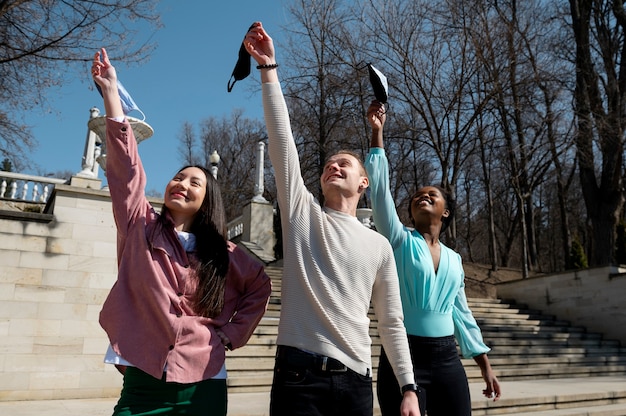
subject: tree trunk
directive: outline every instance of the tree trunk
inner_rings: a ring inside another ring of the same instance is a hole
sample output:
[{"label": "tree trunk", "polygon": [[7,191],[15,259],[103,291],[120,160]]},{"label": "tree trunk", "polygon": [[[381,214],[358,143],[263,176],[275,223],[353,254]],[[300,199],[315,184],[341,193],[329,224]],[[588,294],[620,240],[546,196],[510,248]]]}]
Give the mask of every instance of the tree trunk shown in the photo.
[{"label": "tree trunk", "polygon": [[[611,9],[602,9],[594,2],[579,0],[570,0],[570,7],[572,18],[572,26],[576,43],[576,70],[575,111],[578,127],[576,142],[581,186],[591,228],[589,266],[603,266],[612,264],[613,260],[615,237],[615,229],[624,201],[622,179],[624,146],[623,141],[624,128],[621,120],[625,117],[623,106],[625,95],[623,74],[626,69],[624,33],[625,18],[622,2],[613,5],[614,16],[602,15],[601,13],[611,13]],[[596,175],[596,170],[594,152],[599,148],[602,162],[599,181]],[[591,22],[608,22],[617,22],[616,27],[600,24],[594,26],[597,36],[592,39]],[[599,65],[592,55],[596,49],[601,55],[603,65]],[[597,66],[605,72],[601,78],[596,71]],[[619,65],[613,61],[614,56],[619,56]],[[616,36],[614,32],[618,32],[622,36]]]}]

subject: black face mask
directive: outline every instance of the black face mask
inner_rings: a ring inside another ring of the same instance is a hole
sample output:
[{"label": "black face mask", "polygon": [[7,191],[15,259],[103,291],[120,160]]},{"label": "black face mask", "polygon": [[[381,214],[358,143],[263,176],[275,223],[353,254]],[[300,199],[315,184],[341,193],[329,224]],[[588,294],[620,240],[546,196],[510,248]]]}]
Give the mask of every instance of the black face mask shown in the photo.
[{"label": "black face mask", "polygon": [[[250,73],[251,69],[251,58],[242,41],[239,51],[238,55],[238,59],[235,66],[230,78],[228,82],[227,89],[230,93],[236,81],[242,80],[246,78]],[[254,27],[254,23],[248,30],[248,31]]]},{"label": "black face mask", "polygon": [[251,67],[251,57],[247,51],[242,43],[241,47],[240,47],[238,60],[228,82],[227,91],[231,92],[234,85],[236,81],[242,80],[246,78],[250,73]]},{"label": "black face mask", "polygon": [[376,100],[383,104],[387,103],[388,95],[388,85],[386,76],[377,69],[370,64],[367,64],[369,75],[370,82],[372,86]]}]

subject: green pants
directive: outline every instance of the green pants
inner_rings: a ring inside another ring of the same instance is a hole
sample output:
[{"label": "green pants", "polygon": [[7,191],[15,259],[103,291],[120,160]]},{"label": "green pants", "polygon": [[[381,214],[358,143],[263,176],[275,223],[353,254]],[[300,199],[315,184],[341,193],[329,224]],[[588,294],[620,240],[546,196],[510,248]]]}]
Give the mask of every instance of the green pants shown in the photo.
[{"label": "green pants", "polygon": [[185,384],[167,382],[157,379],[134,367],[128,367],[125,372],[123,386],[120,399],[114,409],[113,416],[183,415],[188,416],[225,416],[227,408],[227,388],[225,379],[211,379],[195,383]]}]

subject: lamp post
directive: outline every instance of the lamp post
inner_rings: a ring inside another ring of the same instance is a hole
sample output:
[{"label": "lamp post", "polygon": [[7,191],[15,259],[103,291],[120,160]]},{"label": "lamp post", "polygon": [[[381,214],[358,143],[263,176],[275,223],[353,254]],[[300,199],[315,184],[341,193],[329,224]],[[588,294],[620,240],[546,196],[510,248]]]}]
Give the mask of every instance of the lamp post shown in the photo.
[{"label": "lamp post", "polygon": [[211,173],[214,178],[217,179],[218,169],[218,165],[220,161],[220,157],[216,150],[214,150],[212,154],[209,156],[210,166],[211,164],[210,171]]}]

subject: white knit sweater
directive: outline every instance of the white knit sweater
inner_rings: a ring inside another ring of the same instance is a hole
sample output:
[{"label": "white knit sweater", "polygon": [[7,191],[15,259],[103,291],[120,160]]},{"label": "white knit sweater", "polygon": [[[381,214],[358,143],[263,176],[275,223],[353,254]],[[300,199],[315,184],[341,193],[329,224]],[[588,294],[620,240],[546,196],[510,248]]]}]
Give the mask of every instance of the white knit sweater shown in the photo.
[{"label": "white knit sweater", "polygon": [[396,268],[391,246],[383,236],[362,225],[356,217],[323,207],[305,187],[300,171],[299,157],[292,135],[287,107],[279,83],[264,83],[262,87],[265,116],[269,138],[269,154],[274,169],[282,223],[284,256],[281,315],[277,343],[303,349],[335,358],[362,375],[371,372],[371,343],[368,313],[371,300],[377,317],[379,332],[400,386],[414,382],[412,367],[402,312]]}]

